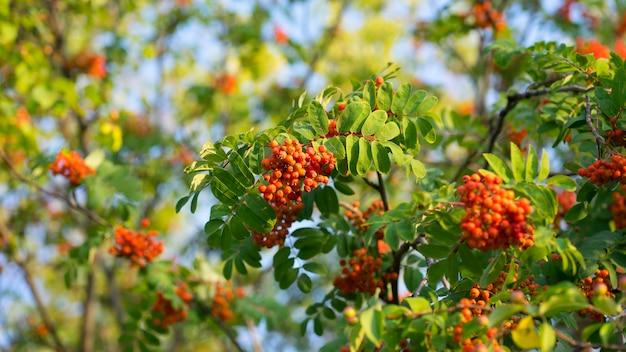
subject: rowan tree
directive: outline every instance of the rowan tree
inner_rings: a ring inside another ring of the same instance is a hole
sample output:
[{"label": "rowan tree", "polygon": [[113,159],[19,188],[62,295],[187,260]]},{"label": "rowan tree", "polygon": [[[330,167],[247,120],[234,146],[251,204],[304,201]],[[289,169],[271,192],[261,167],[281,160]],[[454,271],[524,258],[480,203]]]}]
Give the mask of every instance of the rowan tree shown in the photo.
[{"label": "rowan tree", "polygon": [[420,351],[516,351],[625,350],[626,228],[626,126],[621,116],[626,106],[626,3],[566,0],[556,2],[479,0],[429,2],[368,0],[300,1],[55,1],[0,1],[0,313],[0,348],[11,350],[99,351],[220,350]]}]

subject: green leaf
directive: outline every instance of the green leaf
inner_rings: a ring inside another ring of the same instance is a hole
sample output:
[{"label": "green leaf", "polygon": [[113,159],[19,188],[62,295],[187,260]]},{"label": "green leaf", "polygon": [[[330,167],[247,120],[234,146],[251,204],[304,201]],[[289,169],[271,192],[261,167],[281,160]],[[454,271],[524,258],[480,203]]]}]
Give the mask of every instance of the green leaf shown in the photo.
[{"label": "green leaf", "polygon": [[378,93],[376,97],[376,104],[377,108],[386,111],[390,110],[392,101],[393,93],[393,87],[390,82],[384,82],[379,88]]},{"label": "green leaf", "polygon": [[516,182],[522,181],[524,177],[524,159],[521,152],[519,148],[515,143],[511,142],[510,144],[511,154],[511,164],[512,168],[513,176]]},{"label": "green leaf", "polygon": [[603,324],[599,331],[599,335],[601,339],[601,341],[605,344],[609,344],[609,343],[611,339],[612,338],[616,336],[615,331],[615,326],[613,322],[608,322],[610,323]]},{"label": "green leaf", "polygon": [[320,275],[326,275],[328,271],[326,267],[326,266],[316,262],[310,262],[303,265],[303,269],[310,272]]},{"label": "green leaf", "polygon": [[400,166],[404,166],[405,165],[412,160],[412,156],[404,154],[403,150],[399,146],[392,142],[388,141],[381,141],[380,143],[391,150],[394,162]]},{"label": "green leaf", "polygon": [[317,101],[311,101],[307,109],[308,115],[311,125],[317,134],[318,135],[322,136],[328,133],[328,125],[329,121],[325,111],[321,104]]},{"label": "green leaf", "polygon": [[383,140],[385,141],[390,140],[400,135],[400,130],[398,126],[395,122],[392,121],[387,123],[378,130],[376,131],[375,135],[378,140]]},{"label": "green leaf", "polygon": [[223,274],[224,278],[228,280],[232,277],[233,264],[233,260],[232,259],[225,262],[224,261]]},{"label": "green leaf", "polygon": [[407,118],[401,119],[404,142],[407,148],[419,150],[419,144],[417,128],[416,123],[411,120]]},{"label": "green leaf", "polygon": [[420,161],[416,159],[412,159],[410,163],[411,169],[414,175],[417,179],[419,179],[423,178],[426,174],[426,169],[423,163]]},{"label": "green leaf", "polygon": [[603,296],[595,297],[592,300],[593,305],[601,312],[606,315],[613,316],[611,315],[616,315],[622,312],[622,307],[609,297]]},{"label": "green leaf", "polygon": [[387,113],[382,110],[377,110],[369,114],[362,127],[361,132],[364,136],[370,136],[375,134],[385,126],[385,122],[387,119]]},{"label": "green leaf", "polygon": [[363,123],[370,113],[370,106],[364,102],[358,101],[356,102],[352,102],[348,104],[342,114],[339,115],[337,119],[337,127],[340,132],[359,132]]},{"label": "green leaf", "polygon": [[588,213],[587,209],[586,208],[585,203],[576,203],[565,215],[564,217],[566,221],[571,222],[576,222],[581,220],[587,217]]},{"label": "green leaf", "polygon": [[528,182],[532,182],[538,174],[538,160],[537,153],[533,145],[529,145],[528,148],[525,171],[525,180]]},{"label": "green leaf", "polygon": [[337,214],[339,211],[338,197],[333,188],[329,187],[323,187],[315,190],[315,203],[322,214],[326,217],[328,217],[332,214]]},{"label": "green leaf", "polygon": [[382,145],[374,140],[371,145],[371,152],[374,164],[376,170],[382,173],[386,173],[390,170],[391,164],[387,149]]},{"label": "green leaf", "polygon": [[220,219],[214,219],[207,222],[206,223],[204,227],[204,231],[207,236],[210,236],[217,232],[224,224],[224,222]]},{"label": "green leaf", "polygon": [[255,193],[256,194],[248,194],[243,198],[237,211],[237,215],[240,217],[247,227],[262,233],[268,232],[274,227],[275,221],[275,215],[273,210],[269,204],[259,195]]},{"label": "green leaf", "polygon": [[285,270],[283,275],[282,276],[279,281],[279,287],[284,290],[291,286],[296,280],[298,276],[298,270],[291,267],[290,267]]},{"label": "green leaf", "polygon": [[253,174],[248,167],[241,156],[236,151],[230,152],[229,158],[235,178],[239,180],[245,187],[251,187],[254,183],[255,179]]},{"label": "green leaf", "polygon": [[214,178],[211,182],[215,181],[220,184],[227,189],[231,191],[234,195],[239,196],[243,196],[245,193],[247,188],[229,172],[222,168],[216,167],[213,171]]},{"label": "green leaf", "polygon": [[403,84],[397,89],[392,101],[391,108],[392,112],[397,115],[401,115],[405,106],[410,98],[412,92],[412,88],[410,84]]},{"label": "green leaf", "polygon": [[357,165],[356,164],[357,175],[365,175],[370,168],[372,160],[370,149],[371,144],[364,138],[359,138],[359,153]]},{"label": "green leaf", "polygon": [[537,179],[540,181],[545,180],[549,175],[550,171],[550,167],[548,153],[544,150],[542,153],[542,155],[539,172]]},{"label": "green leaf", "polygon": [[539,335],[541,340],[540,347],[542,352],[551,352],[556,344],[556,335],[555,331],[549,323],[543,322],[539,328]]},{"label": "green leaf", "polygon": [[371,106],[369,107],[374,107],[376,104],[377,99],[376,98],[376,87],[373,81],[369,80],[364,84],[363,93],[363,100]]},{"label": "green leaf", "polygon": [[428,95],[423,99],[418,108],[417,113],[419,114],[423,114],[429,111],[436,105],[438,101],[437,97],[436,97],[432,95]]},{"label": "green leaf", "polygon": [[431,311],[430,303],[425,298],[421,297],[408,297],[403,300],[403,303],[406,303],[413,313],[423,313]]},{"label": "green leaf", "polygon": [[340,192],[346,195],[353,195],[355,194],[354,190],[352,190],[348,184],[342,182],[336,181],[334,181],[333,185],[335,189],[336,189]]},{"label": "green leaf", "polygon": [[421,134],[425,141],[431,144],[435,142],[436,140],[436,132],[435,128],[431,122],[431,121],[425,118],[421,117],[416,120],[416,121],[421,133]]},{"label": "green leaf", "polygon": [[346,149],[341,140],[339,137],[336,136],[331,138],[324,141],[324,145],[332,154],[333,152],[334,157],[338,160],[344,159],[346,156]]},{"label": "green leaf", "polygon": [[376,307],[371,307],[361,313],[360,320],[361,325],[365,333],[365,335],[374,345],[379,346],[381,342],[384,330],[384,317],[381,311],[375,308]]},{"label": "green leaf", "polygon": [[548,317],[564,312],[572,312],[580,310],[589,306],[587,299],[579,289],[568,283],[568,287],[553,287],[544,294],[549,297],[541,301],[539,308],[539,313]]},{"label": "green leaf", "polygon": [[359,137],[352,135],[348,135],[346,138],[346,146],[347,156],[348,168],[351,174],[358,175],[357,169],[357,165],[359,157]]},{"label": "green leaf", "polygon": [[212,178],[210,183],[211,189],[212,194],[221,202],[227,205],[233,205],[237,203],[238,199],[238,195],[232,192],[232,190],[228,188],[225,184],[221,182],[216,178]]},{"label": "green leaf", "polygon": [[195,192],[192,198],[191,204],[190,205],[190,209],[191,213],[195,213],[196,209],[197,211],[197,207],[198,197],[200,192]]},{"label": "green leaf", "polygon": [[295,230],[291,235],[291,236],[296,238],[305,237],[318,237],[323,235],[322,231],[317,228],[313,228],[303,227]]},{"label": "green leaf", "polygon": [[563,175],[556,175],[551,177],[547,180],[547,184],[549,185],[556,186],[564,190],[569,191],[575,191],[576,189],[576,182],[571,178],[567,176]]},{"label": "green leaf", "polygon": [[494,154],[490,153],[484,153],[483,156],[496,174],[501,177],[504,182],[508,182],[510,179],[509,174],[510,176],[510,171],[505,162],[498,157]]},{"label": "green leaf", "polygon": [[414,292],[418,288],[420,283],[423,278],[422,274],[419,268],[415,267],[408,266],[404,268],[403,279],[408,290]]},{"label": "green leaf", "polygon": [[176,213],[179,213],[182,208],[187,203],[190,198],[190,196],[184,196],[178,200],[175,207],[176,209]]},{"label": "green leaf", "polygon": [[483,287],[494,280],[496,277],[502,270],[501,270],[504,266],[506,258],[503,252],[499,252],[490,262],[483,273],[480,278],[480,286]]},{"label": "green leaf", "polygon": [[489,316],[489,327],[499,326],[503,322],[515,314],[524,310],[524,306],[516,304],[501,304],[495,308]]},{"label": "green leaf", "polygon": [[425,90],[418,90],[414,92],[413,91],[402,111],[402,114],[408,116],[415,116],[418,112],[419,108],[422,103],[424,99],[428,94]]},{"label": "green leaf", "polygon": [[311,291],[312,287],[312,282],[309,276],[305,274],[301,274],[298,279],[297,284],[297,285],[301,292],[305,293],[309,293]]}]

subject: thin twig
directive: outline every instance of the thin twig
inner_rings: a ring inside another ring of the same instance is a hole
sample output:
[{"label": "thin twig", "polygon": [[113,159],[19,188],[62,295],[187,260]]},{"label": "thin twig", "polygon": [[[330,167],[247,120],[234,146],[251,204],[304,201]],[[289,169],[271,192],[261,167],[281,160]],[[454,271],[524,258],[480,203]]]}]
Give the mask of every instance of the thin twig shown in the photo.
[{"label": "thin twig", "polygon": [[593,87],[585,87],[577,85],[573,85],[569,86],[565,86],[555,89],[545,88],[529,90],[521,93],[508,94],[506,104],[498,113],[495,118],[491,120],[489,127],[488,141],[487,146],[481,153],[479,148],[468,155],[455,174],[454,179],[456,180],[462,175],[464,171],[474,159],[478,155],[484,153],[489,153],[493,151],[496,142],[502,131],[506,117],[517,105],[520,102],[527,99],[544,95],[551,93],[586,93],[593,89]]},{"label": "thin twig", "polygon": [[381,172],[377,172],[378,184],[378,190],[380,194],[383,204],[385,212],[389,210],[389,203],[385,186]]},{"label": "thin twig", "polygon": [[554,329],[556,336],[561,340],[565,342],[574,347],[578,347],[584,349],[592,349],[599,348],[602,350],[609,350],[626,351],[626,345],[622,345],[606,344],[596,345],[586,342],[576,340],[559,329]]},{"label": "thin twig", "polygon": [[594,87],[585,87],[574,85],[570,86],[565,86],[554,90],[546,88],[525,91],[527,92],[512,94],[507,96],[507,103],[504,108],[500,110],[497,116],[496,124],[491,133],[486,151],[488,153],[492,151],[495,145],[495,143],[501,132],[504,124],[504,121],[509,112],[515,108],[520,101],[534,97],[545,95],[549,93],[560,92],[585,93],[592,89]]},{"label": "thin twig", "polygon": [[238,342],[236,337],[234,333],[223,321],[218,318],[215,317],[210,314],[208,314],[209,319],[210,319],[221,329],[231,342],[235,349],[240,352],[245,352],[245,351]]},{"label": "thin twig", "polygon": [[27,284],[35,302],[36,307],[40,315],[42,320],[48,331],[53,341],[55,346],[58,351],[66,351],[67,349],[63,344],[57,332],[56,328],[51,319],[46,307],[45,306],[31,274],[27,267],[26,263],[20,260],[16,260],[16,264],[21,268],[24,274],[24,277]]},{"label": "thin twig", "polygon": [[344,201],[339,201],[339,205],[346,210],[358,215],[362,215],[362,214],[361,210]]},{"label": "thin twig", "polygon": [[379,185],[371,181],[365,177],[363,177],[362,180],[369,186],[377,191],[379,191]]},{"label": "thin twig", "polygon": [[259,338],[257,330],[254,322],[250,319],[246,319],[246,323],[248,328],[248,332],[251,337],[253,349],[254,352],[263,352],[263,348]]},{"label": "thin twig", "polygon": [[591,113],[591,107],[588,94],[585,97],[585,118],[588,125],[590,127],[591,131],[595,138],[597,149],[597,157],[599,160],[602,156],[602,147],[605,143],[605,141],[601,134],[598,131],[596,127],[593,123]]},{"label": "thin twig", "polygon": [[[399,273],[402,260],[405,254],[411,249],[416,248],[418,244],[422,243],[424,239],[423,235],[419,234],[413,241],[409,242],[404,242],[397,251],[392,252],[392,259],[393,257],[392,265],[390,271],[394,273]],[[399,304],[398,278],[391,280],[393,304]]]},{"label": "thin twig", "polygon": [[85,289],[85,300],[83,304],[83,314],[81,323],[79,349],[82,352],[88,352],[93,350],[93,345],[94,337],[92,320],[93,322],[95,288],[95,274],[93,266],[87,273],[87,281]]}]

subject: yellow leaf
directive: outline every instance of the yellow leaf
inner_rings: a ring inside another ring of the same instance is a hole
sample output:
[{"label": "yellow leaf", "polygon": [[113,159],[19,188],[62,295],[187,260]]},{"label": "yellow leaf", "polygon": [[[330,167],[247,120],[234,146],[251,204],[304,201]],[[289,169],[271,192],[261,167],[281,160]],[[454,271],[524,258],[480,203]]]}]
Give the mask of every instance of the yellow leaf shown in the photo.
[{"label": "yellow leaf", "polygon": [[517,346],[525,350],[542,347],[541,346],[540,338],[535,328],[534,322],[532,316],[528,316],[522,319],[521,319],[516,328],[512,332],[512,336],[513,340]]}]

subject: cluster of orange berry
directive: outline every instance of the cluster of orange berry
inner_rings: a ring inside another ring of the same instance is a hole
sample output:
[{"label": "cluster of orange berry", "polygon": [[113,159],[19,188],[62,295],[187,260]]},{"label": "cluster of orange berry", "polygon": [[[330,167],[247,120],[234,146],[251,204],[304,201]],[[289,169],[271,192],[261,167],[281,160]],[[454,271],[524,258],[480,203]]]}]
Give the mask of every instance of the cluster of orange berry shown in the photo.
[{"label": "cluster of orange berry", "polygon": [[[486,289],[481,289],[478,285],[474,285],[469,292],[469,298],[462,298],[459,303],[461,322],[454,327],[454,340],[461,345],[463,351],[482,351],[488,349],[482,339],[477,337],[463,339],[463,329],[465,324],[476,318],[481,325],[487,326],[488,320],[484,309],[488,304],[493,291]],[[496,339],[498,331],[496,327],[491,327],[486,332],[487,343],[490,344],[494,351],[502,351]],[[491,286],[493,290],[493,285],[489,285]]]},{"label": "cluster of orange berry", "polygon": [[126,257],[135,265],[143,267],[163,252],[164,248],[162,242],[156,239],[157,231],[151,231],[145,232],[135,231],[119,226],[115,227],[115,244],[109,249],[109,253],[118,257]]},{"label": "cluster of orange berry", "polygon": [[28,317],[28,324],[32,330],[33,333],[37,336],[41,338],[45,338],[49,333],[47,326],[43,323],[32,317]]},{"label": "cluster of orange berry", "polygon": [[592,39],[586,40],[580,37],[576,39],[576,51],[580,54],[584,55],[591,54],[597,59],[604,58],[609,58],[610,54],[610,49],[606,46],[596,39]]},{"label": "cluster of orange berry", "polygon": [[566,213],[573,207],[576,202],[576,193],[568,191],[564,191],[557,193],[556,198],[558,205],[558,211],[556,216],[555,216],[553,225],[556,229],[560,229],[561,225],[561,220],[564,219]]},{"label": "cluster of orange berry", "polygon": [[559,218],[563,217],[574,205],[576,202],[576,193],[569,191],[562,191],[557,194],[556,198],[559,206],[559,210],[557,216]]},{"label": "cluster of orange berry", "polygon": [[581,168],[578,170],[578,174],[583,177],[588,178],[593,183],[597,185],[603,185],[612,181],[618,181],[623,184],[626,184],[626,157],[618,154],[614,154],[609,158],[605,160],[597,160],[586,168]]},{"label": "cluster of orange berry", "polygon": [[274,204],[286,204],[288,200],[300,200],[302,191],[309,192],[320,184],[328,183],[328,177],[335,167],[335,159],[333,154],[327,151],[324,146],[320,146],[316,149],[310,145],[305,151],[303,147],[297,140],[286,139],[281,146],[275,139],[269,144],[273,154],[262,161],[263,168],[269,172],[263,176],[269,185],[261,185],[259,189],[267,201]]},{"label": "cluster of orange berry", "polygon": [[[360,202],[356,201],[352,203],[354,210],[347,210],[343,213],[358,231],[363,233],[367,231],[369,227],[366,223],[370,216],[375,215],[382,215],[384,212],[384,205],[383,201],[379,199],[374,201],[365,211],[360,211]],[[390,247],[384,240],[384,228],[381,228],[374,234],[377,241],[378,254],[385,254],[391,251]]]},{"label": "cluster of orange berry", "polygon": [[216,78],[215,82],[215,86],[217,90],[226,95],[230,95],[234,93],[237,89],[237,75],[230,73],[224,73]]},{"label": "cluster of orange berry", "polygon": [[501,31],[506,27],[506,23],[503,16],[500,12],[493,8],[490,1],[480,1],[474,4],[472,12],[473,12],[474,20],[475,25],[479,28],[493,28],[497,31]]},{"label": "cluster of orange berry", "polygon": [[515,245],[525,249],[533,245],[534,241],[534,228],[525,221],[532,210],[529,200],[525,198],[515,200],[514,191],[503,189],[500,185],[502,181],[497,175],[476,173],[470,176],[463,176],[463,184],[457,188],[466,211],[466,214],[462,221],[463,238],[467,243],[469,247],[484,250],[500,248],[505,248],[511,245]]},{"label": "cluster of orange berry", "polygon": [[[330,138],[339,135],[339,133],[337,129],[337,120],[335,119],[330,119],[329,122],[328,128],[328,132],[325,136],[326,138]],[[345,104],[344,107],[345,109]]]},{"label": "cluster of orange berry", "polygon": [[[594,277],[587,277],[582,280],[579,285],[582,291],[590,301],[595,296],[600,296],[613,297],[613,293],[611,291],[611,287],[608,270],[604,269],[598,269],[595,273]],[[579,315],[584,317],[586,316],[593,320],[600,321],[604,320],[604,315],[597,311],[587,308],[586,308],[579,311]]]},{"label": "cluster of orange berry", "polygon": [[267,183],[259,186],[259,190],[263,195],[264,199],[271,205],[275,212],[277,219],[275,227],[268,233],[253,233],[253,240],[260,246],[270,247],[283,244],[289,228],[296,219],[299,212],[302,208],[302,192],[309,192],[320,184],[325,184],[329,181],[328,177],[335,167],[335,159],[333,154],[328,152],[324,146],[320,146],[316,149],[310,146],[305,149],[297,140],[286,139],[282,145],[275,140],[270,143],[272,154],[262,161],[262,167],[268,172],[262,176]]},{"label": "cluster of orange berry", "polygon": [[622,229],[626,228],[626,198],[623,193],[626,192],[625,186],[622,186],[620,191],[612,192],[612,203],[610,207],[614,222],[617,229]]},{"label": "cluster of orange berry", "polygon": [[[384,212],[384,206],[383,201],[379,199],[372,202],[370,206],[364,211],[357,211],[348,210],[344,211],[344,214],[351,223],[360,231],[367,231],[368,226],[365,224],[369,217],[373,215],[382,215]],[[360,207],[360,201],[355,201],[351,204],[355,210],[358,210]]]},{"label": "cluster of orange berry", "polygon": [[211,315],[225,322],[231,322],[234,318],[234,314],[231,308],[230,303],[235,297],[242,298],[245,296],[245,291],[240,287],[234,290],[228,282],[225,286],[219,282],[215,284],[215,291],[211,308]]},{"label": "cluster of orange berry", "polygon": [[607,138],[607,142],[613,145],[625,147],[623,146],[626,146],[626,131],[619,129],[615,128],[607,132],[606,136]]},{"label": "cluster of orange berry", "polygon": [[[175,308],[171,301],[163,296],[159,291],[157,294],[157,300],[152,308],[153,314],[153,324],[158,327],[167,328],[172,325],[187,318],[188,314],[186,307]],[[192,294],[190,293],[186,284],[184,283],[180,283],[175,290],[176,295],[186,304],[189,304],[193,298]]]},{"label": "cluster of orange berry", "polygon": [[285,205],[279,207],[272,205],[276,216],[276,222],[273,228],[270,232],[266,233],[253,232],[252,237],[254,242],[259,246],[270,248],[277,245],[282,246],[289,231],[290,226],[296,221],[299,213],[305,205],[300,201],[291,201]]},{"label": "cluster of orange berry", "polygon": [[65,63],[65,68],[71,70],[76,69],[96,78],[103,78],[107,75],[106,64],[106,56],[89,51],[83,51],[76,55],[70,59]]},{"label": "cluster of orange berry", "polygon": [[74,151],[60,151],[57,155],[55,160],[49,167],[50,171],[55,175],[62,175],[74,186],[80,185],[85,177],[95,174],[95,170],[86,164],[78,152]]},{"label": "cluster of orange berry", "polygon": [[528,133],[527,129],[524,128],[519,130],[511,128],[507,133],[509,140],[519,147],[523,146],[522,145],[523,140],[527,137]]},{"label": "cluster of orange berry", "polygon": [[382,259],[379,257],[376,258],[368,253],[366,248],[359,248],[354,251],[352,257],[347,261],[343,259],[339,262],[342,268],[342,274],[334,279],[334,286],[340,290],[343,294],[347,295],[357,293],[363,293],[374,294],[378,288],[383,289],[384,282],[380,274],[382,263]]}]

